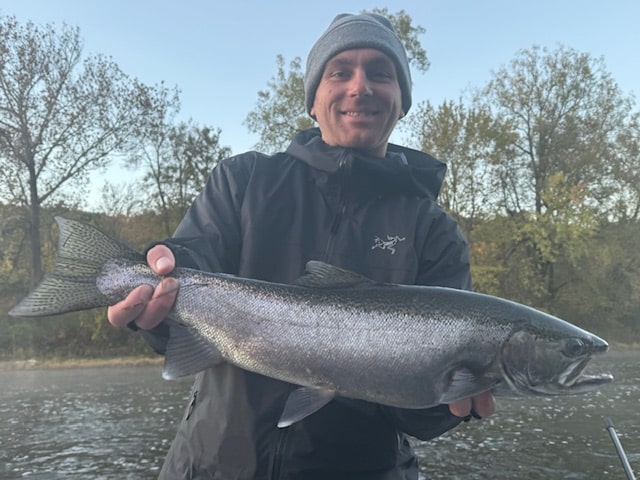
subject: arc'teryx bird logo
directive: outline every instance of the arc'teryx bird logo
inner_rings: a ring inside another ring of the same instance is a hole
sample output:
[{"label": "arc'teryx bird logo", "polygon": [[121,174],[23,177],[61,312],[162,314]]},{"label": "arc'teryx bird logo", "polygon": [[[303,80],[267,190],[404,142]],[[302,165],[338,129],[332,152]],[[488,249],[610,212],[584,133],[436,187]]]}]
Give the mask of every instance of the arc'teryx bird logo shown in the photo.
[{"label": "arc'teryx bird logo", "polygon": [[406,241],[406,237],[403,237],[387,235],[387,239],[386,241],[377,236],[374,237],[374,244],[371,249],[373,250],[377,248],[390,251],[391,255],[394,255],[396,251],[395,247],[398,242]]}]

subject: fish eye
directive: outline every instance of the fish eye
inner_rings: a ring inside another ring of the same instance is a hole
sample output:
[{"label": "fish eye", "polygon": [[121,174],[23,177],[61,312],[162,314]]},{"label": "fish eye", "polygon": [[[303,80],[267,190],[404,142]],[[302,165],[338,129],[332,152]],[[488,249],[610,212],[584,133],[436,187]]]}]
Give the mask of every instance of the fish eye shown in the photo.
[{"label": "fish eye", "polygon": [[568,338],[563,340],[562,352],[568,357],[572,358],[580,356],[584,354],[586,350],[587,346],[584,341],[578,338]]}]

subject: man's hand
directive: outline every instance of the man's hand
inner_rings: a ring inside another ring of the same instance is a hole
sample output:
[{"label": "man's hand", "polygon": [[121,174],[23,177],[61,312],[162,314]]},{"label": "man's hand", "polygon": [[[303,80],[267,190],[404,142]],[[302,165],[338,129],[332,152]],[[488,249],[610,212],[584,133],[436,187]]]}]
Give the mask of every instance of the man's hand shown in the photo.
[{"label": "man's hand", "polygon": [[487,391],[477,396],[470,398],[460,400],[448,405],[452,414],[459,417],[466,417],[471,414],[472,411],[482,418],[492,415],[495,411],[495,400],[492,391]]},{"label": "man's hand", "polygon": [[[155,289],[149,285],[142,285],[136,288],[122,301],[108,308],[107,313],[109,322],[114,326],[124,328],[132,322],[138,327],[146,330],[154,328],[167,316],[175,301],[179,285],[176,279],[168,277],[163,279]],[[175,267],[175,257],[169,248],[163,245],[157,245],[147,252],[147,263],[152,270],[159,275],[168,275]]]}]

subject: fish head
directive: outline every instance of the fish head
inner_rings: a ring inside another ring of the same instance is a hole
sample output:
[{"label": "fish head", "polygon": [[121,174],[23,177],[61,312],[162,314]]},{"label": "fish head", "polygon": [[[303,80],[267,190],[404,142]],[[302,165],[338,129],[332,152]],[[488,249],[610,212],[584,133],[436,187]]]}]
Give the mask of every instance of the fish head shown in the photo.
[{"label": "fish head", "polygon": [[501,364],[503,380],[516,392],[529,395],[564,395],[588,392],[612,381],[613,377],[609,374],[585,375],[583,371],[593,356],[607,351],[608,345],[606,341],[573,325],[567,324],[565,328],[554,331],[527,329],[516,331],[502,347]]}]

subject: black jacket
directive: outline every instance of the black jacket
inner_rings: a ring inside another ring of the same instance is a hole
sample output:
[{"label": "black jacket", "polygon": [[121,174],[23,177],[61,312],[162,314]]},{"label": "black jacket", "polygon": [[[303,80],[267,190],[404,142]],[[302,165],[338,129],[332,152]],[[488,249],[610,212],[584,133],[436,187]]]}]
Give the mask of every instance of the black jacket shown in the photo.
[{"label": "black jacket", "polygon": [[[321,141],[318,129],[300,133],[285,153],[268,156],[253,152],[232,157],[220,163],[178,227],[175,237],[166,242],[174,251],[178,265],[278,282],[292,282],[301,274],[308,259],[321,260],[384,282],[470,288],[468,245],[454,221],[435,202],[446,167],[425,153],[390,145],[386,159],[368,157],[355,150],[328,146]],[[187,410],[161,472],[160,478],[227,479],[417,479],[416,461],[404,433],[428,440],[456,426],[461,420],[451,415],[446,406],[422,410],[406,410],[341,398],[333,401],[316,413],[284,430],[275,426],[292,385],[225,365],[198,374]]]}]

